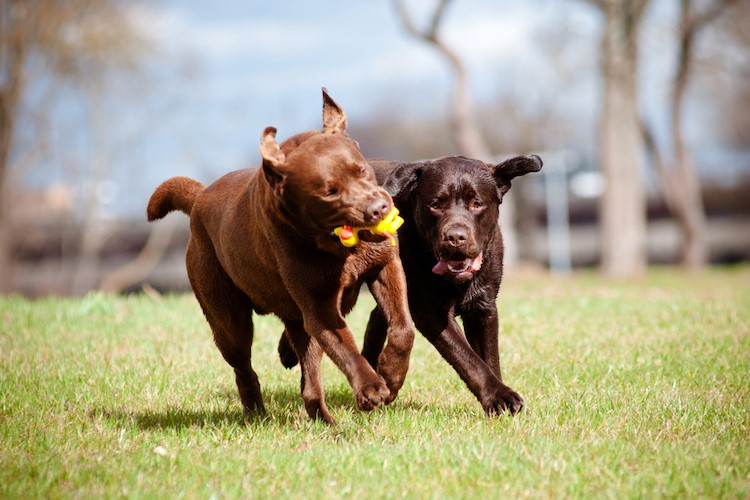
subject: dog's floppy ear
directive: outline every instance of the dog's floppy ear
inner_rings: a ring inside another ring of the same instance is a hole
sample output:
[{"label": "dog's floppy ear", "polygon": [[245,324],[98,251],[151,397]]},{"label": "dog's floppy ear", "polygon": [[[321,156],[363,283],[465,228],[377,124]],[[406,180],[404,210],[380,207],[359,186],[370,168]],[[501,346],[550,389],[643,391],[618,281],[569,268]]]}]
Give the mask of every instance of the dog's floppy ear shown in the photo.
[{"label": "dog's floppy ear", "polygon": [[342,108],[329,96],[325,87],[322,89],[323,99],[323,131],[335,131],[344,132],[347,126],[346,115]]},{"label": "dog's floppy ear", "polygon": [[380,186],[387,191],[395,201],[398,200],[403,203],[416,186],[421,175],[424,169],[424,165],[420,163],[399,163],[386,177]]},{"label": "dog's floppy ear", "polygon": [[262,167],[265,177],[269,184],[275,190],[280,186],[284,178],[282,171],[282,167],[285,161],[285,156],[276,142],[275,138],[277,130],[275,127],[266,127],[261,135],[260,151],[262,158]]},{"label": "dog's floppy ear", "polygon": [[531,155],[527,156],[518,156],[508,159],[494,167],[493,171],[493,175],[497,185],[501,202],[503,195],[511,188],[511,180],[518,176],[524,175],[530,172],[538,172],[542,167],[543,163],[540,157],[536,155]]}]

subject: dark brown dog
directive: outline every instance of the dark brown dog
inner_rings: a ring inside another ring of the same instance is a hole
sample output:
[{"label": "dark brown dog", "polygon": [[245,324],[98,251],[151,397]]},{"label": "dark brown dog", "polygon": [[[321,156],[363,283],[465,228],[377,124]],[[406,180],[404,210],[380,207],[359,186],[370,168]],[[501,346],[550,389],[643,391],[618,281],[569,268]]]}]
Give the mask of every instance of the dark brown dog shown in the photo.
[{"label": "dark brown dog", "polygon": [[[500,368],[498,346],[498,315],[496,302],[502,276],[503,244],[498,220],[499,206],[514,177],[541,170],[542,162],[538,156],[518,156],[494,166],[462,157],[450,157],[419,163],[402,163],[380,160],[370,161],[382,186],[390,193],[406,222],[400,234],[400,253],[407,279],[410,310],[418,329],[456,370],[488,414],[520,411],[525,404],[521,396],[503,383]],[[371,313],[362,353],[375,368],[386,337],[389,320],[379,307]],[[465,337],[456,319],[460,316],[463,320]]]},{"label": "dark brown dog", "polygon": [[[404,382],[414,335],[407,304],[406,285],[397,249],[381,237],[359,233],[367,240],[347,249],[331,233],[336,226],[373,226],[393,207],[390,195],[376,184],[374,173],[356,145],[345,133],[346,118],[342,109],[323,91],[323,130],[301,133],[278,146],[272,126],[264,130],[261,141],[262,167],[231,172],[207,187],[183,176],[169,179],[156,189],[147,207],[150,222],[178,209],[190,215],[191,234],[186,256],[188,275],[196,296],[213,331],[214,340],[226,361],[234,368],[241,401],[246,411],[265,412],[258,379],[250,363],[253,334],[252,313],[273,313],[283,321],[288,339],[301,363],[302,395],[308,416],[333,423],[325,404],[320,365],[324,351],[344,373],[355,393],[358,409],[369,410],[393,400]],[[388,327],[388,344],[378,358],[377,373],[356,348],[355,341],[343,318],[352,308],[365,281],[382,311]]]}]

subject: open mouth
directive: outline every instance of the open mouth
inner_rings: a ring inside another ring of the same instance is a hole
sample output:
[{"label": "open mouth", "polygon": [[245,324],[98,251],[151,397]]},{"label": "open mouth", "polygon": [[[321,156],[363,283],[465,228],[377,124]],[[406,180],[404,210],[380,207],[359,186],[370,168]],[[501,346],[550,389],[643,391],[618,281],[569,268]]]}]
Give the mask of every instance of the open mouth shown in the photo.
[{"label": "open mouth", "polygon": [[359,236],[361,240],[371,242],[378,242],[382,241],[386,238],[391,238],[390,233],[388,236],[376,234],[372,232],[368,229],[363,229],[359,231]]},{"label": "open mouth", "polygon": [[436,265],[432,268],[432,272],[439,275],[446,275],[464,278],[468,278],[474,273],[481,269],[483,258],[482,252],[475,258],[466,258],[462,260],[457,260],[442,258],[438,261]]}]

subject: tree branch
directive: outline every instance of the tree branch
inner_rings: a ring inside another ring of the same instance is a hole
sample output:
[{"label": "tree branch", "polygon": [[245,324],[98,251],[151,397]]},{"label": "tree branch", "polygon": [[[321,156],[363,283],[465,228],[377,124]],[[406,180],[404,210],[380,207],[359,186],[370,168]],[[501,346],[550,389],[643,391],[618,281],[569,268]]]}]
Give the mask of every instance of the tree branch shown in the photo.
[{"label": "tree branch", "polygon": [[606,1],[604,0],[583,0],[587,3],[603,11],[606,9]]},{"label": "tree branch", "polygon": [[650,0],[634,0],[633,11],[634,17],[636,22],[639,22],[642,17],[645,10]]},{"label": "tree branch", "polygon": [[725,9],[733,4],[737,3],[738,0],[718,0],[711,4],[706,11],[693,17],[691,21],[691,29],[698,30],[710,23],[720,15]]},{"label": "tree branch", "polygon": [[433,15],[430,27],[430,31],[428,33],[431,40],[436,40],[438,30],[442,22],[443,15],[450,0],[441,0],[441,1],[436,8]]},{"label": "tree branch", "polygon": [[392,0],[398,16],[401,21],[406,31],[411,35],[415,37],[431,43],[437,43],[438,31],[442,22],[444,13],[448,4],[452,0],[441,0],[432,15],[430,24],[427,30],[420,31],[408,10],[404,4],[403,0]]},{"label": "tree branch", "polygon": [[408,11],[404,5],[402,0],[393,0],[394,6],[397,12],[397,16],[401,21],[405,30],[411,35],[418,38],[425,38],[424,34],[419,31],[413,21]]},{"label": "tree branch", "polygon": [[472,107],[467,74],[460,57],[437,36],[444,17],[445,10],[450,0],[441,0],[432,15],[429,30],[420,32],[404,5],[403,0],[392,0],[404,27],[409,34],[433,46],[449,64],[454,76],[454,87],[452,103],[451,121],[454,137],[461,154],[485,160],[489,158],[489,150],[478,129]]},{"label": "tree branch", "polygon": [[675,180],[675,174],[662,155],[660,149],[657,145],[652,131],[645,120],[641,117],[640,122],[640,127],[646,148],[651,156],[658,176],[662,185],[662,190],[667,207],[671,213],[675,213],[678,208],[678,202],[676,194],[679,188]]}]

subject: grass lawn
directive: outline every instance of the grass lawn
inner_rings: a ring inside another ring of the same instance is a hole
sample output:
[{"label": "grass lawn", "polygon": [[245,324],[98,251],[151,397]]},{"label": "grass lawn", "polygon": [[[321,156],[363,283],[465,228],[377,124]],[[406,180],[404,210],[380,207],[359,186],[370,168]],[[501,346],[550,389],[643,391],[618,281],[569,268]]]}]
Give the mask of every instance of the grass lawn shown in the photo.
[{"label": "grass lawn", "polygon": [[[119,297],[94,294],[81,299],[28,300],[17,297],[0,298],[0,497],[291,497],[429,498],[530,497],[672,497],[749,498],[750,487],[750,267],[738,267],[691,275],[657,268],[641,281],[605,282],[588,273],[561,280],[542,276],[507,276],[500,295],[502,363],[506,382],[524,396],[528,407],[517,417],[488,418],[455,373],[418,333],[407,382],[393,405],[366,414],[357,411],[344,376],[326,359],[324,369],[328,402],[336,427],[308,421],[299,394],[299,370],[283,370],[274,351],[282,326],[272,317],[257,317],[254,362],[263,388],[268,417],[243,419],[232,372],[212,343],[208,327],[192,295]],[[373,300],[365,293],[347,321],[360,340]]]}]

